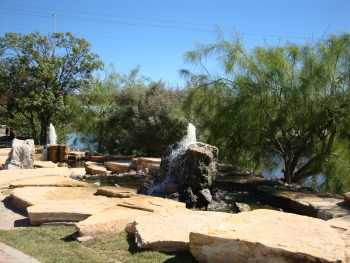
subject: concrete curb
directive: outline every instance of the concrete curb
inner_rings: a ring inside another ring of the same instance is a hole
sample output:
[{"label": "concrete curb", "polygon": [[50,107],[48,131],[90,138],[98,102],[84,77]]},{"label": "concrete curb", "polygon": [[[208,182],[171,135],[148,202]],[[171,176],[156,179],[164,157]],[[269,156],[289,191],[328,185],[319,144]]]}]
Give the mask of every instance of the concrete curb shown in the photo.
[{"label": "concrete curb", "polygon": [[19,251],[0,242],[0,263],[10,263],[8,262],[15,263],[39,263],[41,262]]}]

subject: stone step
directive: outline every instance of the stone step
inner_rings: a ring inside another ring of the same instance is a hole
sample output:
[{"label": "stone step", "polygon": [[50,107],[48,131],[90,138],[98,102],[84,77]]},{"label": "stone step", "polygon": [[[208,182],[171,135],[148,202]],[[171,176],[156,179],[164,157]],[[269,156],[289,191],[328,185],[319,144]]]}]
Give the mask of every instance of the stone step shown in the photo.
[{"label": "stone step", "polygon": [[214,222],[207,226],[191,232],[189,237],[190,243],[190,251],[197,261],[202,262],[316,262],[346,262],[345,247],[344,241],[340,236],[335,234],[334,230],[324,221],[318,219],[270,210],[261,209],[250,212],[232,215],[230,219],[226,219]]},{"label": "stone step", "polygon": [[0,189],[4,189],[9,188],[9,185],[14,182],[25,179],[42,177],[45,176],[60,176],[69,177],[70,173],[68,167],[59,167],[57,168],[51,168],[29,169],[7,170],[0,170]]},{"label": "stone step", "polygon": [[103,187],[98,188],[96,194],[105,196],[110,197],[125,198],[129,198],[135,195],[136,195],[137,190],[135,189],[120,187],[107,186],[103,186]]},{"label": "stone step", "polygon": [[190,232],[221,219],[228,220],[231,216],[231,214],[227,213],[204,211],[198,211],[185,209],[183,210],[171,210],[140,217],[130,222],[126,228],[126,231],[130,233],[135,233],[135,241],[139,248],[150,249],[165,252],[185,252],[189,251],[189,236]]},{"label": "stone step", "polygon": [[344,199],[336,196],[328,195],[299,192],[281,187],[258,186],[254,188],[254,192],[259,196],[263,198],[269,202],[277,205],[285,209],[304,215],[325,220],[350,215],[350,208],[345,203]]},{"label": "stone step", "polygon": [[45,187],[85,187],[89,186],[89,184],[75,180],[74,180],[70,178],[59,176],[44,176],[42,177],[19,180],[10,184],[9,187],[11,189],[15,188],[19,188],[28,186]]}]

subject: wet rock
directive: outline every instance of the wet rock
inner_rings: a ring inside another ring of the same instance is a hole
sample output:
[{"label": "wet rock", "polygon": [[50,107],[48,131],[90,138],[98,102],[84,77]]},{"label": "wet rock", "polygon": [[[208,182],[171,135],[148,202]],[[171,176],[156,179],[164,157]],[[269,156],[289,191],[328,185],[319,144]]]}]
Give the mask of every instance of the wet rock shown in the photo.
[{"label": "wet rock", "polygon": [[198,196],[199,201],[203,204],[203,206],[207,207],[212,201],[212,196],[209,189],[204,189],[199,191]]},{"label": "wet rock", "polygon": [[186,203],[186,208],[195,208],[198,200],[198,197],[193,193],[191,188],[189,187],[184,190],[181,200],[182,201]]},{"label": "wet rock", "polygon": [[244,203],[235,202],[231,205],[231,209],[234,213],[247,212],[251,211],[251,209],[249,205]]},{"label": "wet rock", "polygon": [[160,167],[160,174],[163,179],[169,178],[171,182],[176,184],[183,189],[190,187],[196,193],[203,189],[210,188],[217,175],[217,168],[218,164],[217,160],[218,156],[218,150],[216,147],[206,144],[197,142],[196,144],[192,144],[186,149],[179,149],[182,145],[176,144],[168,147],[163,155]]}]

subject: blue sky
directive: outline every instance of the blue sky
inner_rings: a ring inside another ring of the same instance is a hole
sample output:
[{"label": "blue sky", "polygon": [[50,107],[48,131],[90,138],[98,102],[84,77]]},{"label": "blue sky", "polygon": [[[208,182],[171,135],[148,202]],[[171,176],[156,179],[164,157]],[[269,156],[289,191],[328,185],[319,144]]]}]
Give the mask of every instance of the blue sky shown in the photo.
[{"label": "blue sky", "polygon": [[182,67],[195,71],[192,65],[185,62],[183,56],[186,51],[193,50],[197,42],[211,44],[216,42],[215,26],[219,24],[228,39],[235,30],[242,35],[247,48],[251,48],[257,45],[263,45],[265,39],[268,44],[273,45],[287,41],[302,43],[310,39],[317,39],[330,34],[338,34],[345,31],[350,31],[350,0],[344,0],[214,0],[77,0],[58,0],[54,1],[44,0],[0,0],[0,35],[4,36],[5,32],[16,32],[24,34],[28,34],[37,30],[43,34],[53,33],[54,27],[54,20],[52,15],[56,14],[55,25],[56,32],[65,32],[70,31],[78,37],[83,37],[91,43],[93,52],[97,53],[107,66],[112,63],[119,73],[127,73],[136,66],[141,65],[140,74],[151,78],[156,81],[162,79],[172,85],[183,85],[184,81],[178,72]]}]

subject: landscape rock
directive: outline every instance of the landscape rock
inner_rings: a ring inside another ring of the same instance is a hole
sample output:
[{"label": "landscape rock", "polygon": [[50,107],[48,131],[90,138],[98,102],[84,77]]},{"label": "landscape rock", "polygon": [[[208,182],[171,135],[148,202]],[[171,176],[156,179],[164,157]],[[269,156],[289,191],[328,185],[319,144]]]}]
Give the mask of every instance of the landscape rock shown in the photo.
[{"label": "landscape rock", "polygon": [[96,193],[96,188],[92,187],[25,187],[23,188],[16,188],[12,191],[11,196],[14,204],[18,207],[24,210],[30,206],[49,203],[51,204],[57,201],[64,200],[68,200],[72,202],[76,202],[76,200],[95,198],[94,194]]},{"label": "landscape rock", "polygon": [[44,177],[25,179],[19,180],[10,184],[9,187],[10,189],[24,187],[28,186],[45,187],[82,187],[89,186],[89,184],[82,182],[77,181],[70,178],[59,176],[42,176]]},{"label": "landscape rock", "polygon": [[50,144],[47,149],[47,159],[55,163],[60,162],[66,162],[68,159],[69,149],[68,145],[64,144]]},{"label": "landscape rock", "polygon": [[203,211],[199,211],[186,209],[187,210],[171,210],[150,215],[140,217],[129,223],[126,229],[129,233],[135,231],[135,241],[139,248],[150,249],[165,252],[185,252],[189,251],[189,233],[194,230],[205,226],[218,220],[228,220],[231,216],[230,214],[226,213]]},{"label": "landscape rock", "polygon": [[75,227],[78,232],[80,236],[95,236],[100,234],[113,233],[119,233],[124,231],[127,224],[131,221],[141,216],[148,215],[152,213],[143,210],[128,208],[120,206],[114,206],[116,207],[111,207],[93,215],[82,221],[75,223]]},{"label": "landscape rock", "polygon": [[122,199],[122,201],[117,205],[119,206],[123,206],[129,208],[137,209],[146,211],[151,212],[160,212],[174,210],[186,210],[185,204],[183,203],[168,199],[163,198],[144,195],[137,195],[131,197],[127,199]]},{"label": "landscape rock", "polygon": [[326,195],[311,193],[306,193],[284,188],[285,187],[277,187],[259,186],[254,188],[254,192],[259,196],[271,203],[279,206],[283,209],[288,209],[297,213],[320,219],[327,220],[334,218],[350,215],[350,207],[346,206],[344,201],[342,198],[330,195]]},{"label": "landscape rock", "polygon": [[190,251],[197,261],[202,262],[236,262],[240,263],[259,262],[345,262],[346,258],[344,240],[339,236],[334,234],[334,231],[325,221],[313,218],[270,210],[260,209],[246,213],[232,214],[231,218],[214,222],[208,226],[191,232],[189,237],[190,243]]},{"label": "landscape rock", "polygon": [[348,192],[344,194],[344,200],[347,205],[350,206],[350,192]]},{"label": "landscape rock", "polygon": [[235,202],[231,205],[231,209],[234,213],[247,212],[251,211],[251,209],[249,205],[244,203]]},{"label": "landscape rock", "polygon": [[68,168],[66,167],[58,168],[50,168],[30,169],[8,170],[0,170],[0,189],[4,189],[9,188],[10,184],[20,180],[32,178],[36,178],[46,176],[58,176],[69,177],[70,173]]},{"label": "landscape rock", "polygon": [[128,198],[135,195],[137,190],[135,189],[120,187],[106,186],[104,186],[97,189],[97,194],[102,195],[109,197]]},{"label": "landscape rock", "polygon": [[31,225],[40,225],[44,223],[51,222],[78,222],[84,220],[92,215],[100,212],[106,209],[117,205],[119,200],[115,198],[109,198],[101,196],[93,196],[95,197],[81,199],[69,200],[59,200],[55,201],[47,202],[43,204],[34,205],[27,208],[27,210]]},{"label": "landscape rock", "polygon": [[33,167],[35,151],[34,140],[30,139],[24,140],[19,140],[15,138],[12,142],[12,149],[10,154],[4,166],[4,169],[32,169]]},{"label": "landscape rock", "polygon": [[57,164],[56,164],[51,161],[34,161],[34,168],[54,168],[58,167]]}]

